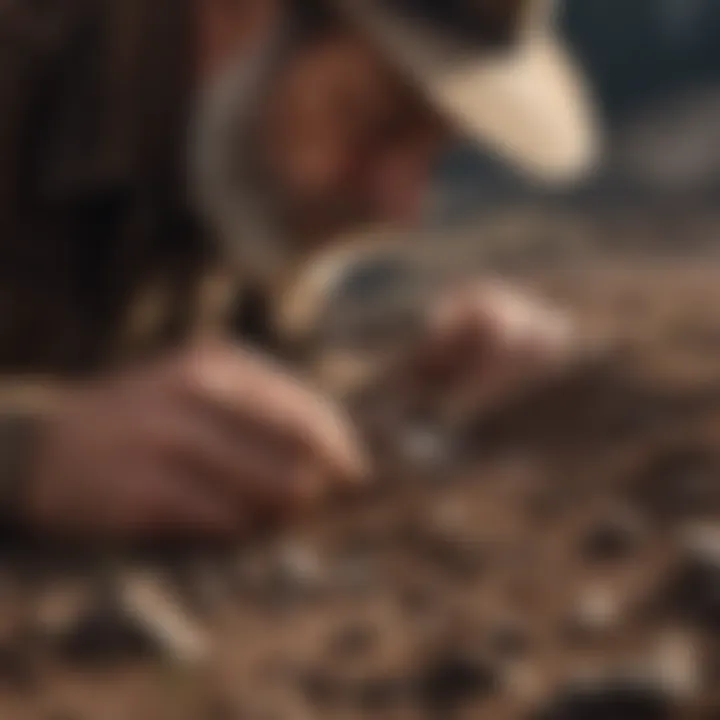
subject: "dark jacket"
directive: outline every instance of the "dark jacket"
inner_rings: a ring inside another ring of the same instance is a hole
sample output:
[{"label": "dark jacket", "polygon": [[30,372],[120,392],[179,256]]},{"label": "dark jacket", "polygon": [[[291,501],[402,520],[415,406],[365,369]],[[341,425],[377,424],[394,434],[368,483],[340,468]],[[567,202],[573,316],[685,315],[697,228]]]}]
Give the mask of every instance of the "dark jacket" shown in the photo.
[{"label": "dark jacket", "polygon": [[49,375],[64,377],[84,376],[122,359],[178,342],[188,331],[197,315],[201,282],[217,261],[188,206],[186,195],[185,139],[193,87],[194,36],[191,0],[1,0],[0,5],[0,379],[0,479],[18,475],[7,468],[18,466],[17,413],[23,414],[21,376]]},{"label": "dark jacket", "polygon": [[184,142],[192,85],[194,51],[189,0],[4,0],[0,5],[0,343],[0,371],[84,373],[113,361],[122,344],[133,305],[148,287],[163,287],[168,294],[167,313],[156,325],[157,336],[148,342],[166,342],[182,333],[188,321],[199,271],[208,261],[208,244],[203,242],[185,199]]}]

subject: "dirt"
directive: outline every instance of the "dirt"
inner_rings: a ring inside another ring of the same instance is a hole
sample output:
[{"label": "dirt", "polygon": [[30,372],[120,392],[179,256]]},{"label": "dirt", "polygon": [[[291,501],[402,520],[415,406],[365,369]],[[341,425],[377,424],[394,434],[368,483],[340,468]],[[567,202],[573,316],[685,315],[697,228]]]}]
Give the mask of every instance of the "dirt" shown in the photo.
[{"label": "dirt", "polygon": [[115,607],[111,593],[101,593],[96,564],[57,558],[44,551],[8,552],[0,567],[0,717],[21,720],[222,720],[527,718],[531,720],[583,718],[719,718],[720,641],[720,292],[714,259],[692,257],[662,261],[639,255],[555,269],[515,269],[516,273],[548,294],[569,303],[587,324],[617,339],[610,356],[526,397],[469,427],[460,462],[450,471],[425,474],[399,469],[364,498],[325,514],[280,538],[270,538],[233,552],[199,552],[149,567],[165,579],[183,614],[209,636],[209,658],[199,663],[182,661]]}]

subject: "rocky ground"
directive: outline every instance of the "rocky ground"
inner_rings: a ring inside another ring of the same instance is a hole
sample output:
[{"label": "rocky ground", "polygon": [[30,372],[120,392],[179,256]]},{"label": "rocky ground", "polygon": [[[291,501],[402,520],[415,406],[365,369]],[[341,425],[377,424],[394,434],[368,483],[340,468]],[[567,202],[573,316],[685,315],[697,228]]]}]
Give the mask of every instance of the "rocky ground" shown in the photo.
[{"label": "rocky ground", "polygon": [[270,538],[233,553],[195,553],[125,572],[119,586],[115,565],[86,557],[60,560],[43,552],[8,552],[0,567],[0,718],[51,720],[232,720],[525,718],[529,720],[697,718],[720,719],[720,445],[720,292],[715,261],[707,252],[665,259],[639,251],[620,258],[609,253],[586,263],[510,269],[549,294],[572,304],[588,325],[617,339],[613,353],[472,426],[453,463],[428,473],[405,468],[392,472],[368,497],[280,538]]}]

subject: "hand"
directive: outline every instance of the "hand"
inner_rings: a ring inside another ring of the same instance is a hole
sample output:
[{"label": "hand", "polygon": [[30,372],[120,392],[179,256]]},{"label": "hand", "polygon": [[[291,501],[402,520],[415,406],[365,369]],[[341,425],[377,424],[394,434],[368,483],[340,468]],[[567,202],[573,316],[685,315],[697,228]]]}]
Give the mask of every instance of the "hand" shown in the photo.
[{"label": "hand", "polygon": [[33,472],[24,497],[24,515],[36,529],[66,534],[137,538],[167,534],[233,536],[256,517],[280,517],[306,508],[334,489],[362,481],[364,458],[347,420],[337,408],[261,358],[230,345],[219,344],[191,349],[179,356],[71,391],[42,431]]},{"label": "hand", "polygon": [[421,374],[440,390],[447,405],[460,407],[465,410],[482,410],[506,399],[514,392],[561,370],[573,356],[575,348],[573,325],[568,315],[518,290],[497,282],[478,282],[447,295],[431,310],[427,335],[418,357]]}]

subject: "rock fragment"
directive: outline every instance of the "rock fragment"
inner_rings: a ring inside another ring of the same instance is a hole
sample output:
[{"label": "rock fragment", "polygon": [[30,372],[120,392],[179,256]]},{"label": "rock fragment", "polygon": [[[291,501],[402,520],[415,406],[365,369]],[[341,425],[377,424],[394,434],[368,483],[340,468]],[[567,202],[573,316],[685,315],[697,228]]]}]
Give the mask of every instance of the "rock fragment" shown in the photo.
[{"label": "rock fragment", "polygon": [[498,688],[499,680],[496,668],[484,657],[458,650],[450,650],[433,657],[430,661],[420,672],[415,681],[415,690],[418,698],[425,707],[436,712],[452,713],[464,703],[488,696]]},{"label": "rock fragment", "polygon": [[560,690],[550,702],[535,715],[535,720],[669,720],[675,716],[676,708],[671,697],[660,684],[641,679],[622,676],[610,677],[571,683]]},{"label": "rock fragment", "polygon": [[584,558],[591,562],[611,562],[625,559],[631,556],[641,543],[644,535],[644,528],[641,519],[629,508],[619,508],[601,518],[592,526],[581,540],[581,551]]},{"label": "rock fragment", "polygon": [[572,637],[585,638],[596,636],[613,630],[622,621],[623,603],[617,592],[611,588],[601,584],[590,584],[582,589],[568,619],[567,628]]},{"label": "rock fragment", "polygon": [[714,631],[720,630],[720,525],[695,525],[686,530],[681,542],[682,548],[679,563],[671,578],[666,594],[671,609],[685,619]]},{"label": "rock fragment", "polygon": [[153,640],[164,656],[181,663],[195,665],[207,659],[210,649],[209,638],[202,627],[188,615],[172,597],[157,577],[148,573],[127,573],[118,582],[118,606],[127,619],[135,622],[139,630]]}]

